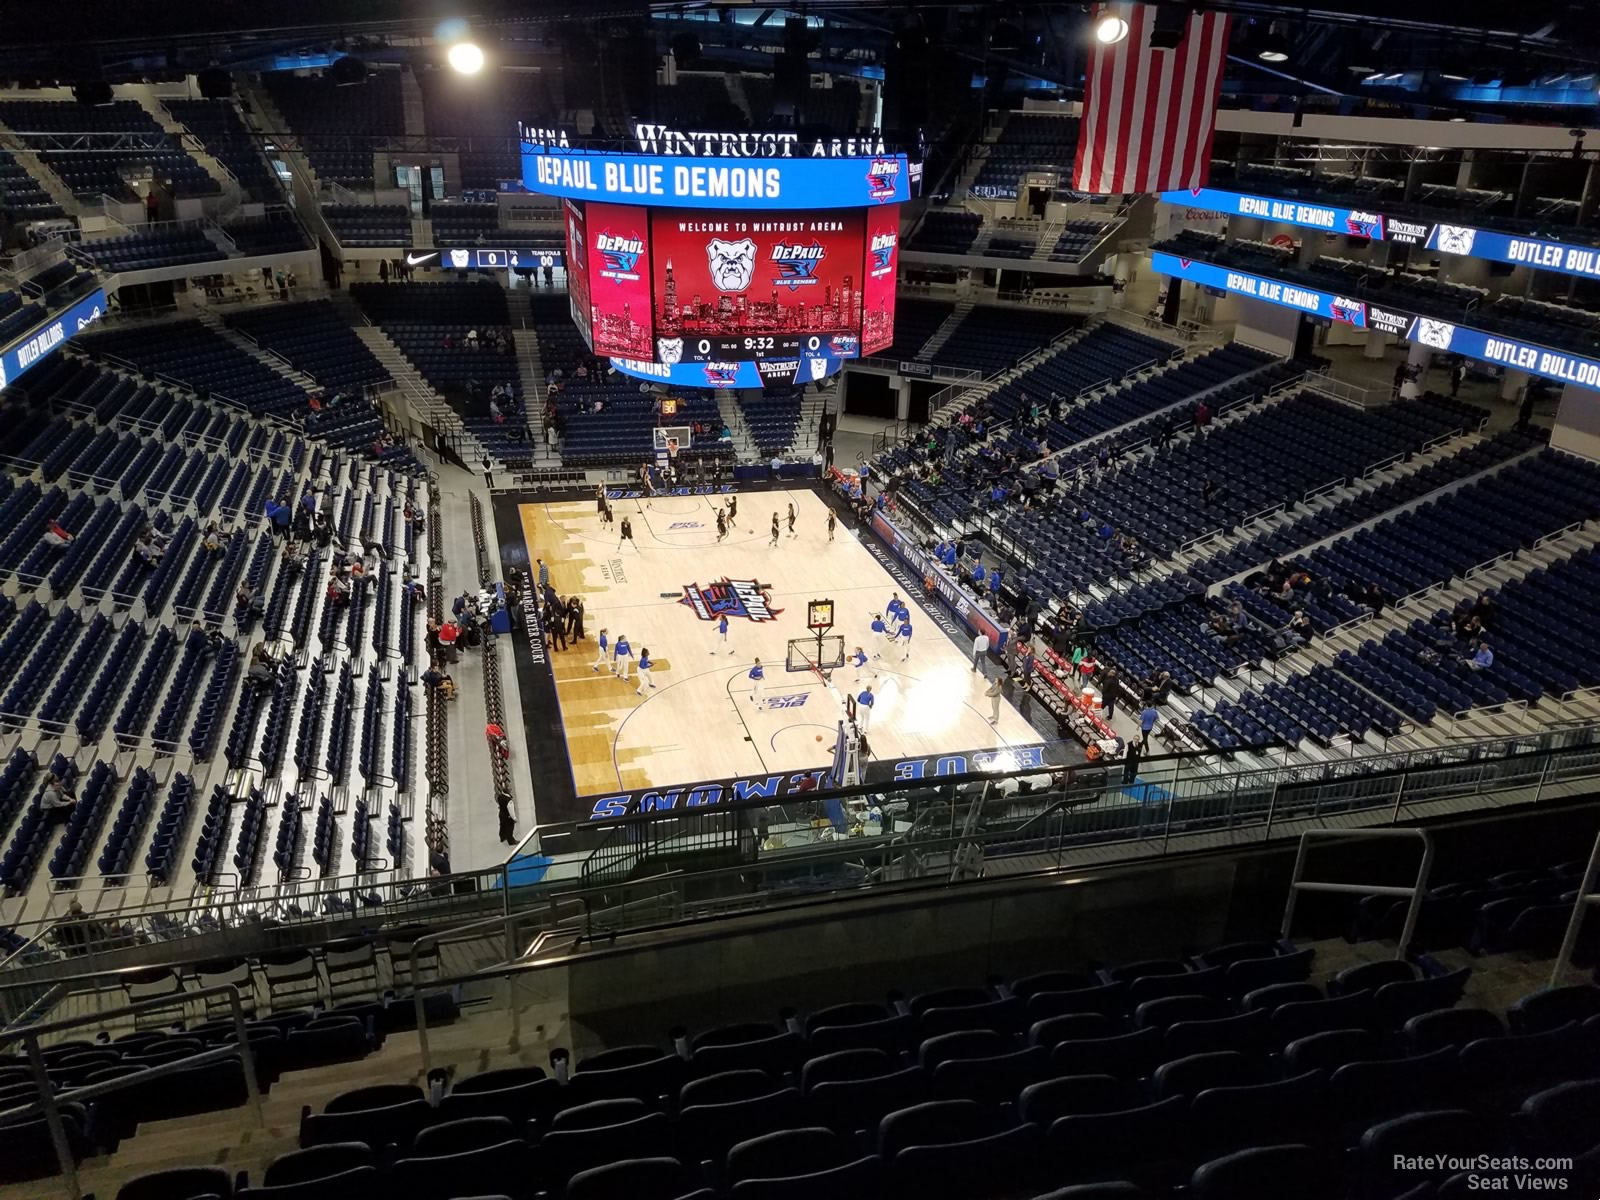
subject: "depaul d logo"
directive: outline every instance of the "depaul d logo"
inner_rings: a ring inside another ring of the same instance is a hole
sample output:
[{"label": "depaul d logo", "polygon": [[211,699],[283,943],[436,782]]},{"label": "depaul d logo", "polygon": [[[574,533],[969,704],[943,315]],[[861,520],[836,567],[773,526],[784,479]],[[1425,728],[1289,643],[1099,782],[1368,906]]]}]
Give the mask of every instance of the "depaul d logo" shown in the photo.
[{"label": "depaul d logo", "polygon": [[813,285],[818,282],[815,274],[817,267],[825,255],[825,248],[815,240],[810,245],[794,244],[781,241],[772,247],[771,260],[777,269],[778,275],[773,282],[778,286],[788,287],[792,292],[800,286]]},{"label": "depaul d logo", "polygon": [[619,284],[625,281],[637,281],[640,277],[637,270],[638,261],[644,250],[644,241],[633,235],[614,235],[606,231],[596,237],[596,247],[602,255],[601,277],[611,279]]},{"label": "depaul d logo", "polygon": [[893,199],[896,194],[896,183],[900,170],[900,163],[898,159],[890,157],[878,157],[871,161],[867,177],[869,198],[881,202]]},{"label": "depaul d logo", "polygon": [[695,584],[685,585],[680,602],[691,608],[700,619],[706,621],[716,620],[725,615],[731,617],[744,617],[756,622],[772,621],[783,611],[772,607],[768,590],[756,580],[736,580],[725,577],[702,586]]}]

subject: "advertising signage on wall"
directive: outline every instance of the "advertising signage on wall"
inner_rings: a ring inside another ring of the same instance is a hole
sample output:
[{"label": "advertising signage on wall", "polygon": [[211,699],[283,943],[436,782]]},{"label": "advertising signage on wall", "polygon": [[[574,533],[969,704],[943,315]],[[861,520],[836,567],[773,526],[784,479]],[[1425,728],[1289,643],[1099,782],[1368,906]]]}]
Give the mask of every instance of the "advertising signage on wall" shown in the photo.
[{"label": "advertising signage on wall", "polygon": [[701,160],[661,155],[639,155],[550,148],[525,142],[522,147],[523,182],[528,191],[571,198],[675,207],[758,209],[769,208],[792,209],[859,207],[904,203],[910,196],[907,157],[890,154],[848,158],[722,158]]},{"label": "advertising signage on wall", "polygon": [[1161,199],[1166,203],[1312,228],[1324,231],[1423,247],[1428,250],[1600,280],[1600,248],[1516,235],[1464,225],[1413,221],[1395,216],[1279,198],[1269,198],[1207,188],[1161,192]]},{"label": "advertising signage on wall", "polygon": [[1160,198],[1166,203],[1318,229],[1327,232],[1384,240],[1384,216],[1375,212],[1314,204],[1298,200],[1262,197],[1208,188],[1162,191]]},{"label": "advertising signage on wall", "polygon": [[1158,252],[1151,255],[1155,272],[1234,294],[1244,295],[1326,318],[1376,330],[1444,352],[1600,391],[1600,361],[1516,340],[1457,323],[1369,302],[1357,301],[1223,268],[1209,263]]},{"label": "advertising signage on wall", "polygon": [[1203,285],[1232,293],[1250,296],[1317,316],[1363,328],[1367,327],[1366,302],[1332,293],[1221,267],[1156,251],[1152,256],[1153,269],[1159,273],[1192,280]]},{"label": "advertising signage on wall", "polygon": [[4,387],[59,349],[71,338],[101,318],[107,308],[104,290],[98,289],[67,309],[33,329],[0,352],[0,387]]}]

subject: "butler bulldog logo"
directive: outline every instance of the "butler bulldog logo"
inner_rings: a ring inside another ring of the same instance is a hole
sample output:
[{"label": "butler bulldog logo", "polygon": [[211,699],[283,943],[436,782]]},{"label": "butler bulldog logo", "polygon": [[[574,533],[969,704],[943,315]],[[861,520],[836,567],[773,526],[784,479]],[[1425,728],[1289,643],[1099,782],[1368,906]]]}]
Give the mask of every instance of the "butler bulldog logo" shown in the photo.
[{"label": "butler bulldog logo", "polygon": [[463,269],[467,268],[470,262],[470,251],[457,249],[450,252],[450,257],[452,266],[458,269]]},{"label": "butler bulldog logo", "polygon": [[828,363],[825,358],[814,357],[807,359],[810,381],[819,381],[826,377],[828,369]]},{"label": "butler bulldog logo", "polygon": [[722,292],[735,292],[746,291],[752,282],[756,257],[756,244],[753,239],[747,238],[737,241],[713,239],[706,244],[709,271],[714,285]]},{"label": "butler bulldog logo", "polygon": [[1457,327],[1452,324],[1428,318],[1419,318],[1414,335],[1415,339],[1424,345],[1437,350],[1449,350]]},{"label": "butler bulldog logo", "polygon": [[1475,241],[1476,230],[1470,227],[1464,227],[1442,224],[1438,226],[1437,247],[1440,251],[1463,255],[1470,255]]},{"label": "butler bulldog logo", "polygon": [[683,338],[658,338],[657,343],[657,356],[659,361],[664,364],[673,365],[681,363],[683,354]]},{"label": "butler bulldog logo", "polygon": [[754,580],[736,580],[725,577],[702,586],[695,584],[684,585],[684,594],[679,601],[693,610],[698,618],[704,621],[716,620],[725,615],[731,617],[744,617],[755,622],[773,621],[783,610],[771,607],[769,588]]}]

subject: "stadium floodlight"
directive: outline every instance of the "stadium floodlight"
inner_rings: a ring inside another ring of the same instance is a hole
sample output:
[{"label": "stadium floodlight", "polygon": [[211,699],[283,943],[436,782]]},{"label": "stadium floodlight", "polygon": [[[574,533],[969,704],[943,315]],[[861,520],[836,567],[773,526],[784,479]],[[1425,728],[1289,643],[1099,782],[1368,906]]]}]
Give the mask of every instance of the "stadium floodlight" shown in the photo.
[{"label": "stadium floodlight", "polygon": [[482,69],[485,59],[483,50],[475,42],[463,40],[453,44],[448,48],[447,57],[452,68],[461,74],[473,75]]},{"label": "stadium floodlight", "polygon": [[1121,42],[1128,36],[1129,28],[1127,21],[1118,15],[1108,14],[1099,19],[1095,27],[1095,35],[1100,44],[1111,45]]}]

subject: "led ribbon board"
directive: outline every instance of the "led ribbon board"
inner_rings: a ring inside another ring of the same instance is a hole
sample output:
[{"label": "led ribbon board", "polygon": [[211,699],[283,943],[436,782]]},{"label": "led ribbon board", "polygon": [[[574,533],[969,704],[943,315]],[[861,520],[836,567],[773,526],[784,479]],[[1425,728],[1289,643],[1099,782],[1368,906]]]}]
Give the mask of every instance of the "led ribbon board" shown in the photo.
[{"label": "led ribbon board", "polygon": [[902,203],[910,198],[908,160],[901,153],[849,158],[694,158],[624,154],[552,147],[522,142],[523,184],[527,191],[570,198],[670,207],[741,209],[812,209],[862,207]]},{"label": "led ribbon board", "polygon": [[1318,204],[1303,200],[1266,197],[1208,188],[1162,192],[1159,199],[1170,204],[1316,229],[1326,232],[1421,246],[1428,250],[1600,280],[1600,248],[1512,234],[1465,225],[1419,221],[1375,212]]},{"label": "led ribbon board", "polygon": [[97,289],[67,309],[37,326],[0,352],[0,387],[6,386],[60,348],[71,338],[99,319],[106,310],[106,297],[103,289]]},{"label": "led ribbon board", "polygon": [[536,270],[561,268],[564,264],[563,252],[550,248],[531,248],[473,247],[444,249],[414,249],[407,252],[405,262],[411,266],[428,266],[457,270],[480,269],[513,269]]},{"label": "led ribbon board", "polygon": [[1355,300],[1160,252],[1153,252],[1152,267],[1158,273],[1315,315],[1417,342],[1441,352],[1454,353],[1476,361],[1497,364],[1546,378],[1600,391],[1600,361],[1487,332],[1445,319],[1435,318],[1373,302]]},{"label": "led ribbon board", "polygon": [[609,361],[620,372],[644,380],[684,388],[760,388],[768,384],[801,385],[822,380],[837,372],[843,364],[840,357],[822,353],[797,358],[665,363],[614,357]]}]

